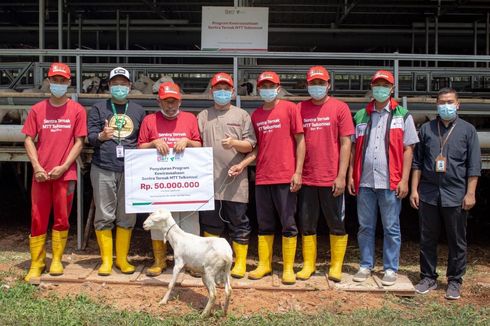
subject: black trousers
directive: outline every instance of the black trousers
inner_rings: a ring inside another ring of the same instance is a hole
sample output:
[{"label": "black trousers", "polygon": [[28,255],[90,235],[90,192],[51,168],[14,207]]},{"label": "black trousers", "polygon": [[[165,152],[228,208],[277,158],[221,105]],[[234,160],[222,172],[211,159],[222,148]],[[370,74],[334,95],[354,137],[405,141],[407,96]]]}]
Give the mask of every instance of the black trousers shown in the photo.
[{"label": "black trousers", "polygon": [[251,228],[249,221],[249,219],[246,214],[247,204],[244,203],[220,200],[215,200],[215,209],[212,211],[203,211],[199,212],[200,230],[216,235],[221,235],[224,231],[226,226],[229,228],[231,240],[241,244],[248,244]]},{"label": "black trousers", "polygon": [[327,187],[309,186],[303,185],[298,195],[298,222],[301,234],[304,235],[312,235],[316,234],[319,216],[320,216],[320,209],[325,219],[329,229],[329,233],[335,235],[344,235],[346,234],[344,222],[345,213],[344,196],[343,194],[337,197],[333,197],[332,187]]},{"label": "black trousers", "polygon": [[467,260],[467,244],[466,240],[467,212],[463,210],[461,206],[455,207],[442,207],[433,205],[420,201],[419,209],[420,243],[420,256],[421,278],[427,277],[435,279],[439,276],[436,272],[437,260],[437,246],[441,230],[441,225],[444,224],[445,228],[448,245],[448,265],[446,274],[449,281],[453,280],[461,283],[464,274],[466,270]]},{"label": "black trousers", "polygon": [[298,232],[295,219],[295,215],[297,198],[297,194],[290,191],[290,184],[277,184],[275,185],[256,185],[255,190],[256,204],[257,212],[258,232],[259,235],[272,235],[275,233],[278,220],[282,227],[282,235],[286,237],[296,237]]}]

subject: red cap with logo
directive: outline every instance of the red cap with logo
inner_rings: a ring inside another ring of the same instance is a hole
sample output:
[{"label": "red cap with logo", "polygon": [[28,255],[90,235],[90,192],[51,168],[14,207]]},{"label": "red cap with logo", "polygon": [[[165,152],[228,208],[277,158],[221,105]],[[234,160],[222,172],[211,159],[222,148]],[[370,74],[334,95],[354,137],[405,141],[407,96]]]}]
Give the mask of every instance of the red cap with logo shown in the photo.
[{"label": "red cap with logo", "polygon": [[330,76],[327,70],[322,66],[313,66],[308,70],[307,75],[307,82],[309,82],[315,79],[320,79],[325,81],[329,81],[330,80]]},{"label": "red cap with logo", "polygon": [[260,84],[266,81],[272,82],[272,83],[276,84],[280,84],[280,79],[278,75],[274,72],[268,71],[264,71],[266,72],[261,73],[258,78],[257,81],[257,86],[260,86]]},{"label": "red cap with logo", "polygon": [[165,82],[160,85],[158,93],[158,97],[161,99],[174,98],[180,100],[181,98],[180,88],[177,84],[170,82]]},{"label": "red cap with logo", "polygon": [[371,83],[374,83],[376,80],[381,79],[385,80],[392,84],[394,84],[394,77],[392,73],[388,71],[384,70],[378,70],[373,76],[371,80]]},{"label": "red cap with logo", "polygon": [[70,69],[66,64],[55,62],[57,63],[52,63],[49,69],[48,73],[48,77],[57,76],[61,76],[65,78],[70,79],[71,78],[71,74]]},{"label": "red cap with logo", "polygon": [[233,80],[231,76],[229,74],[222,72],[221,72],[214,75],[211,80],[211,86],[213,87],[219,83],[225,83],[232,87],[234,86]]}]

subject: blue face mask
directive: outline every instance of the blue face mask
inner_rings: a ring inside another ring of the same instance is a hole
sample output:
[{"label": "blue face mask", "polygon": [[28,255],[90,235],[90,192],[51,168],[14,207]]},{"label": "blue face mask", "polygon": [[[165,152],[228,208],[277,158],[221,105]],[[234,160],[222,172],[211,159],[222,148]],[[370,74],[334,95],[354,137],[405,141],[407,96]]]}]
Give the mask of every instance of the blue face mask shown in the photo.
[{"label": "blue face mask", "polygon": [[67,84],[50,84],[50,91],[52,95],[58,98],[60,98],[64,96],[66,94],[68,86]]},{"label": "blue face mask", "polygon": [[308,92],[311,97],[316,100],[320,100],[324,98],[327,94],[327,86],[323,85],[309,85],[308,88]]},{"label": "blue face mask", "polygon": [[439,115],[441,119],[448,121],[455,119],[457,115],[457,106],[454,104],[440,104],[442,105],[437,105],[437,110]]},{"label": "blue face mask", "polygon": [[259,93],[261,98],[266,102],[273,102],[276,98],[278,93],[278,89],[276,88],[272,88],[274,89],[259,89]]},{"label": "blue face mask", "polygon": [[375,100],[379,102],[384,102],[389,98],[391,93],[391,89],[390,87],[378,86],[373,86],[372,89],[372,94]]},{"label": "blue face mask", "polygon": [[213,91],[213,98],[215,102],[219,105],[225,105],[229,103],[230,103],[232,96],[232,91],[226,90],[215,90],[217,91]]},{"label": "blue face mask", "polygon": [[129,91],[129,86],[115,85],[110,87],[112,97],[115,99],[120,101],[125,100],[128,95]]}]

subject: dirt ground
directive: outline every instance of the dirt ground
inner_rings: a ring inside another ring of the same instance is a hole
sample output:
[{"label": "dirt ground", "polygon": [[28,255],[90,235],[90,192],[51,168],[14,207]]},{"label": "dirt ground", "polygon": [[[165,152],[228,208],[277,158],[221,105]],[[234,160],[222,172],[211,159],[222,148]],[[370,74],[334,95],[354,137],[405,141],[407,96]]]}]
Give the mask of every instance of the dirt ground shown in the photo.
[{"label": "dirt ground", "polygon": [[[279,313],[293,310],[306,313],[313,313],[326,310],[335,313],[346,312],[361,308],[407,307],[407,300],[411,300],[408,306],[425,304],[432,302],[463,305],[470,304],[476,307],[488,306],[490,297],[490,245],[486,239],[477,243],[470,243],[468,259],[468,269],[464,280],[462,299],[454,303],[444,299],[445,285],[445,262],[447,255],[447,247],[441,243],[440,250],[439,270],[440,276],[438,289],[427,296],[417,296],[412,299],[400,299],[391,295],[345,292],[337,290],[313,291],[269,291],[249,289],[234,289],[230,308],[233,315],[247,315],[260,312],[268,312]],[[63,296],[84,294],[99,302],[112,305],[118,309],[133,311],[143,311],[155,314],[167,313],[173,315],[180,315],[202,309],[208,300],[205,288],[176,288],[172,299],[167,306],[159,306],[158,302],[165,292],[167,287],[155,286],[100,284],[90,282],[76,284],[41,284],[42,296],[54,295]],[[9,283],[13,283],[25,274],[29,265],[28,236],[28,229],[0,228],[0,278]],[[403,242],[401,256],[400,273],[407,275],[414,284],[418,281],[418,244],[413,240]],[[149,234],[138,229],[134,232],[130,258],[140,263],[151,264],[151,252]],[[76,251],[76,235],[71,233],[64,258],[65,262],[76,261],[98,253],[98,249],[93,234],[86,251]],[[357,267],[359,253],[355,239],[351,237],[345,261],[344,272],[354,273]],[[325,273],[327,267],[326,260],[329,256],[327,238],[323,236],[319,238],[318,273]],[[256,257],[256,243],[252,242],[250,248],[248,270],[252,270]],[[280,241],[276,241],[274,261],[279,261]],[[296,270],[300,269],[301,249],[298,247],[296,261],[297,265]],[[220,288],[218,295],[218,303],[223,301],[223,292]],[[381,252],[377,252],[379,270]],[[381,242],[378,238],[377,248],[381,248]],[[50,251],[50,243],[48,243],[48,259]],[[276,262],[278,271],[281,266]]]}]

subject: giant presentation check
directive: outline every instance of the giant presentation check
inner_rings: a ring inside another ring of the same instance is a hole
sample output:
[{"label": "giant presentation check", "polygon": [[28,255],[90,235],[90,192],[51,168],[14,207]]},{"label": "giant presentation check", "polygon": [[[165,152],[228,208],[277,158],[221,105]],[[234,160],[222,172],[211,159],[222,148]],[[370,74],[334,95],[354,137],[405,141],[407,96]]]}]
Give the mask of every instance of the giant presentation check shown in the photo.
[{"label": "giant presentation check", "polygon": [[213,156],[212,148],[187,148],[181,153],[174,153],[173,149],[168,155],[162,155],[155,149],[137,149],[125,150],[125,199],[126,213],[138,213],[153,212],[161,208],[173,211],[214,210]]}]

